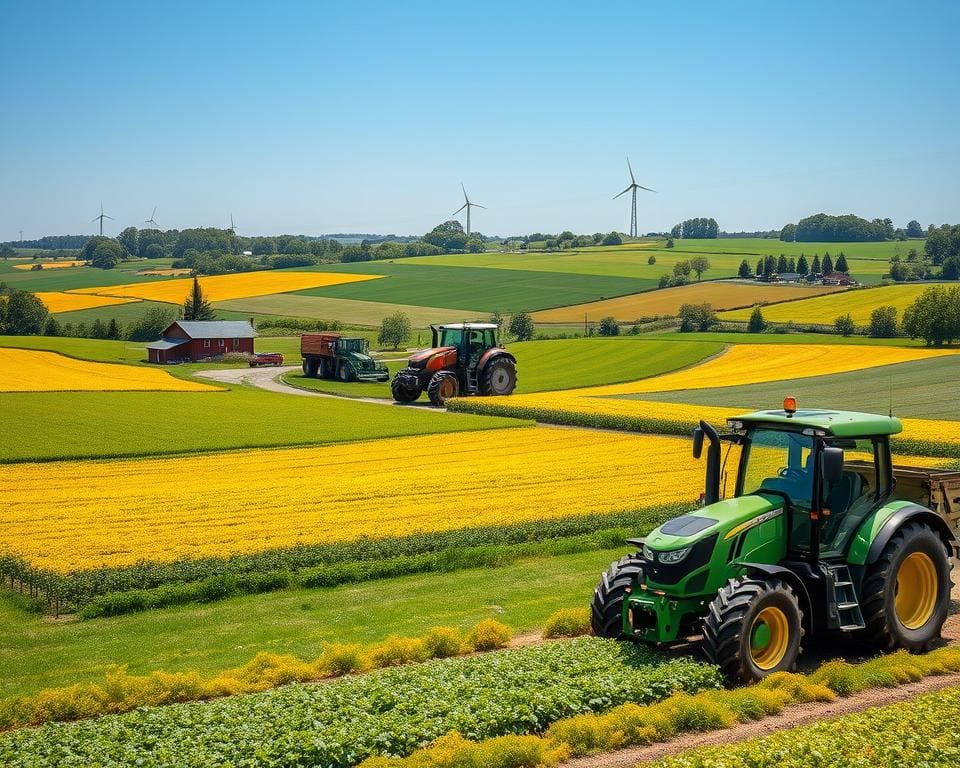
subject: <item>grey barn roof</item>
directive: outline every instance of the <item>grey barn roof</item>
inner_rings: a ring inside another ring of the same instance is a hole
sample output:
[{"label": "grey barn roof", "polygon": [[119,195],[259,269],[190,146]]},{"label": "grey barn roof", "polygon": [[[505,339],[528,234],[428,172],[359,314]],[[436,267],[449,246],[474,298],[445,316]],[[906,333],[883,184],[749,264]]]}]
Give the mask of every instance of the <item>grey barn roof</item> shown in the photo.
[{"label": "grey barn roof", "polygon": [[256,335],[254,329],[248,321],[176,321],[177,325],[192,338],[252,338]]},{"label": "grey barn roof", "polygon": [[145,348],[150,349],[164,350],[190,343],[188,339],[161,339],[161,340],[147,344]]}]

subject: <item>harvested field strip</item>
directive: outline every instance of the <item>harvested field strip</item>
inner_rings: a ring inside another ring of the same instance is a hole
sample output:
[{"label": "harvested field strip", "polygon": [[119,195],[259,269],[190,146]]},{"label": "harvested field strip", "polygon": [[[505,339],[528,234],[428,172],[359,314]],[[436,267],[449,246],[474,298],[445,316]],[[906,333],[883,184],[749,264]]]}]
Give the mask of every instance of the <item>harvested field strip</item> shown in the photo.
[{"label": "harvested field strip", "polygon": [[[213,302],[345,284],[379,279],[381,275],[316,272],[291,272],[271,270],[204,277],[200,277],[200,284],[208,300]],[[73,293],[141,299],[179,304],[183,302],[192,287],[192,279],[174,279],[112,286],[77,289]]]},{"label": "harvested field strip", "polygon": [[949,350],[884,347],[859,348],[855,346],[802,344],[788,345],[748,344],[733,345],[723,353],[696,366],[634,382],[566,391],[570,396],[606,396],[709,388],[721,386],[734,386],[798,378],[799,375],[819,376],[958,354]]},{"label": "harvested field strip", "polygon": [[0,348],[0,392],[100,391],[146,391],[213,392],[221,391],[217,387],[176,378],[165,371],[143,367],[85,361],[50,352],[22,349]]},{"label": "harvested field strip", "polygon": [[66,261],[38,262],[32,262],[14,265],[14,269],[21,270],[34,270],[35,266],[40,266],[44,270],[49,269],[66,268],[85,265],[88,263],[83,260],[70,260]]},{"label": "harvested field strip", "polygon": [[[436,435],[333,446],[133,461],[60,463],[53,472],[50,465],[22,464],[8,467],[0,478],[0,506],[7,511],[0,525],[0,549],[11,550],[36,568],[62,573],[85,569],[247,553],[293,546],[381,538],[656,506],[689,498],[689,488],[699,485],[702,471],[690,456],[687,441],[670,438],[533,428],[471,433],[452,446],[449,438]],[[270,478],[269,500],[249,490],[257,477]],[[570,459],[573,445],[579,458]]]},{"label": "harvested field strip", "polygon": [[[891,688],[942,675],[956,685],[960,668],[960,649],[949,646],[919,657],[902,651],[855,665],[840,661],[830,662],[808,676],[778,672],[755,685],[719,691],[704,691],[694,695],[681,693],[645,707],[629,702],[605,712],[578,715],[555,722],[540,736],[472,740],[453,732],[405,758],[369,758],[361,768],[422,768],[439,765],[497,765],[505,754],[524,754],[523,762],[511,762],[530,768],[553,766],[559,759],[591,755],[595,757],[572,761],[571,766],[595,768],[609,763],[598,754],[640,745],[658,744],[688,733],[726,730],[736,725],[760,721],[791,706],[825,702],[875,688]],[[750,753],[735,753],[739,760],[722,761],[729,749],[709,753],[706,759],[675,764],[699,768],[738,768],[746,765],[766,768],[768,763],[751,759]],[[847,765],[852,763],[813,759],[822,753],[816,750],[799,751],[797,766]],[[628,766],[640,758],[640,749],[610,756],[610,766]],[[868,759],[853,765],[872,766],[878,764],[861,740],[860,753]],[[875,730],[855,729],[859,739],[876,739]],[[827,737],[828,742],[837,735],[834,728]],[[781,765],[774,755],[770,767]],[[890,765],[912,764],[894,760]]]},{"label": "harvested field strip", "polygon": [[[849,313],[857,324],[868,324],[871,312],[878,307],[893,306],[898,309],[898,316],[902,318],[903,311],[925,290],[934,283],[923,284],[893,285],[851,290],[828,296],[817,297],[793,303],[770,307],[763,310],[764,318],[769,322],[790,322],[832,325],[837,317]],[[745,321],[749,319],[751,309],[741,309],[721,313],[721,319]]]},{"label": "harvested field strip", "polygon": [[670,402],[698,404],[750,410],[760,407],[778,405],[786,394],[795,395],[803,406],[819,407],[842,404],[843,409],[874,413],[885,413],[892,408],[894,414],[902,418],[958,420],[960,416],[960,354],[830,375],[740,386],[629,395],[623,397]]},{"label": "harvested field strip", "polygon": [[750,307],[756,304],[771,304],[802,299],[843,290],[838,287],[819,286],[779,285],[730,281],[710,281],[678,287],[646,292],[608,300],[540,311],[533,314],[534,321],[538,323],[582,323],[585,319],[595,322],[605,317],[612,316],[618,320],[627,322],[638,319],[660,316],[676,316],[683,304],[709,303],[716,310]]},{"label": "harvested field strip", "polygon": [[61,313],[137,302],[140,300],[133,298],[123,298],[116,296],[89,295],[63,292],[37,292],[33,294],[44,304],[50,313]]},{"label": "harvested field strip", "polygon": [[43,755],[68,755],[76,765],[128,766],[147,753],[153,766],[208,765],[321,765],[336,768],[349,768],[370,755],[403,755],[453,729],[480,738],[542,730],[556,720],[585,712],[602,711],[622,702],[654,703],[678,691],[694,692],[719,687],[719,675],[714,667],[680,657],[668,657],[647,648],[595,638],[580,639],[389,669],[319,685],[292,685],[263,693],[231,697],[206,703],[174,704],[69,724],[49,724],[37,729],[23,729],[0,736],[0,762],[10,767],[32,765]]}]

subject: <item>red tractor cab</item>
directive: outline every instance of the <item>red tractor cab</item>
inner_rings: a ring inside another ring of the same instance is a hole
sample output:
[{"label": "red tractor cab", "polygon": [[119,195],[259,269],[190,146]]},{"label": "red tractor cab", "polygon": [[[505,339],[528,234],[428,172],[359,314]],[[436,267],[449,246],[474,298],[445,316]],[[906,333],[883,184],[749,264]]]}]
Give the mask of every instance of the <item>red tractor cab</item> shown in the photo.
[{"label": "red tractor cab", "polygon": [[432,347],[414,354],[408,360],[407,367],[397,372],[391,384],[392,393],[395,401],[406,403],[416,401],[425,390],[432,404],[440,407],[450,398],[467,395],[509,395],[514,391],[516,384],[516,358],[497,344],[497,325],[488,323],[456,323],[432,327]]}]

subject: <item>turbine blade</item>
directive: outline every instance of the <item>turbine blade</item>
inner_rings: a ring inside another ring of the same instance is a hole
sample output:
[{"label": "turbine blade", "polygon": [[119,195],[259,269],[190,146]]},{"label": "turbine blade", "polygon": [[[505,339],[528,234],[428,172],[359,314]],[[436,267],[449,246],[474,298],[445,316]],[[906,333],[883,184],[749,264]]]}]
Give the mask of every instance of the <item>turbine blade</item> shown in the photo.
[{"label": "turbine blade", "polygon": [[488,207],[473,203],[470,203],[471,207],[476,207],[484,209],[488,209],[486,208]]},{"label": "turbine blade", "polygon": [[103,214],[103,217],[107,219],[114,220],[111,216]]},{"label": "turbine blade", "polygon": [[620,193],[616,195],[615,195],[613,199],[616,199],[621,196],[625,194],[633,189],[633,185],[630,185],[624,190]]},{"label": "turbine blade", "polygon": [[465,204],[455,211],[452,215],[456,215],[457,214],[463,210],[468,207],[469,203],[463,203]]},{"label": "turbine blade", "polygon": [[461,181],[461,185],[464,196],[467,203],[469,203],[469,199],[464,186],[462,182]]},{"label": "turbine blade", "polygon": [[648,188],[638,184],[634,185],[641,189],[652,192],[653,193],[657,193],[657,191],[650,188]]},{"label": "turbine blade", "polygon": [[636,184],[635,179],[629,159],[627,156],[628,168],[631,178],[632,184]]}]

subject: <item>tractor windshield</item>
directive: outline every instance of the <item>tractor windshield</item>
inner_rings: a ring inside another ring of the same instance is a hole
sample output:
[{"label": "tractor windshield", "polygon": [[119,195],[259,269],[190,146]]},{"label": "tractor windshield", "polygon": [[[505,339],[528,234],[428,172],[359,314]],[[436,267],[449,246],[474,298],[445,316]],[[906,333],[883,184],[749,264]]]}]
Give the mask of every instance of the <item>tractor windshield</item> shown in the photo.
[{"label": "tractor windshield", "polygon": [[749,430],[741,459],[739,482],[739,495],[747,495],[768,490],[787,494],[794,506],[808,510],[812,507],[814,470],[812,458],[813,437],[799,433],[768,429],[757,428]]},{"label": "tractor windshield", "polygon": [[459,347],[461,345],[463,338],[463,330],[458,328],[443,328],[441,331],[439,346]]},{"label": "tractor windshield", "polygon": [[366,353],[368,347],[368,343],[365,339],[359,338],[354,339],[340,339],[338,342],[338,351],[342,353]]}]

